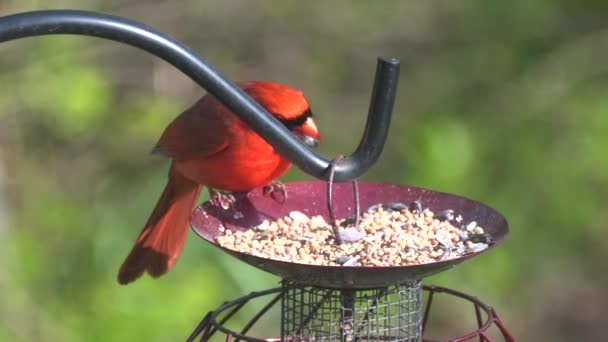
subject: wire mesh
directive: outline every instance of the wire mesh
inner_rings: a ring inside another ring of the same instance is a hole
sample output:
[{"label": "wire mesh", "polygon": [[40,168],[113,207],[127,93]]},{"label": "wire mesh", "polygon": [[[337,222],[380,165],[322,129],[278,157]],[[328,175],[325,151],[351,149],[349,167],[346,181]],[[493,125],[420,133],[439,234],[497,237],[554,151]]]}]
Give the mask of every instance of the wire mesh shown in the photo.
[{"label": "wire mesh", "polygon": [[[226,302],[215,310],[208,312],[187,340],[187,342],[201,341],[202,342],[222,340],[228,342],[238,341],[257,342],[303,341],[312,339],[300,337],[269,337],[279,333],[273,329],[269,331],[267,326],[262,336],[250,335],[248,330],[258,324],[261,317],[266,315],[278,302],[282,300],[290,288],[285,286],[257,292],[253,292],[245,296]],[[483,303],[476,297],[454,290],[438,286],[422,286],[423,290],[428,294],[422,322],[422,342],[435,342],[439,340],[429,339],[425,334],[425,326],[428,322],[435,297],[440,296],[447,296],[451,298],[459,298],[468,303],[472,303],[474,310],[465,309],[460,313],[466,316],[473,313],[477,319],[477,327],[468,333],[447,339],[441,341],[460,342],[477,340],[486,342],[499,341],[498,339],[491,338],[488,332],[492,327],[497,328],[502,335],[501,341],[510,342],[517,341],[502,322],[493,308]],[[238,330],[232,330],[225,326],[230,321],[234,320],[233,316],[252,300],[262,298],[271,298],[265,306],[259,311],[243,326]],[[372,337],[366,340],[374,340]],[[416,341],[413,337],[410,341]],[[358,340],[364,341],[363,337]],[[280,327],[284,330],[284,325]]]},{"label": "wire mesh", "polygon": [[307,287],[300,286],[291,282],[283,282],[283,289],[284,295],[281,302],[282,325],[281,329],[284,340],[299,341],[388,341],[417,342],[421,340],[422,330],[422,286],[420,281],[374,289],[364,290],[348,290]]}]

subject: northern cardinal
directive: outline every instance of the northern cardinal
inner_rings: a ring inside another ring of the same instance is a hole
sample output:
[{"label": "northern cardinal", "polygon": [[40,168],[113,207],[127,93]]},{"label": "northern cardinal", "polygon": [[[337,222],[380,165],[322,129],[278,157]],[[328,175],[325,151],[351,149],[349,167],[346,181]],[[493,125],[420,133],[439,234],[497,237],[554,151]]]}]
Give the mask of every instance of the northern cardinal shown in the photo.
[{"label": "northern cardinal", "polygon": [[[235,192],[245,192],[271,183],[284,174],[292,164],[281,156],[270,145],[213,96],[208,94],[176,118],[165,130],[153,151],[172,158],[167,184],[156,206],[119,271],[118,280],[119,284],[128,284],[146,272],[155,278],[163,275],[175,264],[184,246],[189,226],[189,218],[203,186]],[[278,83],[263,81],[252,81],[239,84],[242,89],[309,146],[315,146],[318,142],[320,135],[312,117],[308,102],[301,91]]]}]

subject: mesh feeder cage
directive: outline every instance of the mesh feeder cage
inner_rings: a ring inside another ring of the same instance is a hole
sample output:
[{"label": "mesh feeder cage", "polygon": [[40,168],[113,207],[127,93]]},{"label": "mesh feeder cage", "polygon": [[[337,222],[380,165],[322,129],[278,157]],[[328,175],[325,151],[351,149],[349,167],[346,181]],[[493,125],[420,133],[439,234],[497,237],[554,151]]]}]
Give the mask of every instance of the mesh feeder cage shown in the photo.
[{"label": "mesh feeder cage", "polygon": [[[359,183],[358,197],[360,207],[365,208],[381,203],[394,202],[407,203],[418,202],[433,211],[451,209],[462,216],[462,223],[476,221],[491,238],[492,243],[486,249],[448,260],[405,266],[324,266],[281,261],[239,252],[219,246],[216,239],[227,230],[244,231],[256,226],[265,220],[273,221],[297,210],[309,216],[321,215],[329,222],[331,216],[325,198],[328,187],[326,182],[315,181],[286,184],[289,196],[284,202],[277,201],[257,190],[237,199],[233,211],[228,211],[206,202],[193,212],[191,223],[194,231],[205,240],[248,264],[281,277],[283,281],[280,288],[255,293],[225,304],[205,317],[188,340],[208,341],[217,331],[226,335],[226,342],[233,338],[249,341],[397,341],[408,342],[431,341],[423,338],[424,328],[428,320],[434,295],[437,291],[474,303],[474,313],[478,326],[478,330],[449,341],[465,341],[478,336],[480,341],[493,341],[486,332],[492,324],[498,327],[506,342],[515,340],[501,323],[494,310],[472,297],[452,290],[436,287],[423,287],[422,278],[451,268],[494,247],[504,239],[508,231],[508,225],[503,216],[493,209],[475,201],[458,196],[409,186],[377,183]],[[272,300],[238,332],[225,328],[233,315],[253,298],[275,294]],[[353,200],[353,187],[347,183],[333,184],[334,197],[332,211],[336,218],[352,217],[357,210]],[[274,305],[280,306],[281,323],[276,325],[281,337],[254,337],[245,335]],[[426,306],[423,302],[424,289],[428,292]]]}]

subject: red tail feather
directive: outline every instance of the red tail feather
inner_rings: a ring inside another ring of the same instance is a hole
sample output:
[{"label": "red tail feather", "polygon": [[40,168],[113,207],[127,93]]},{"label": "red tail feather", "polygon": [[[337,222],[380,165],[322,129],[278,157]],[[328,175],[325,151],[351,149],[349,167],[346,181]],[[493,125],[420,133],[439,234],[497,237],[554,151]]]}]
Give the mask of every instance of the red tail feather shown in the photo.
[{"label": "red tail feather", "polygon": [[167,184],[157,204],[130,253],[122,265],[118,275],[118,283],[127,284],[135,280],[146,271],[153,277],[159,277],[168,271],[176,262],[183,249],[188,231],[190,214],[200,193],[201,186],[178,173],[172,165]]}]

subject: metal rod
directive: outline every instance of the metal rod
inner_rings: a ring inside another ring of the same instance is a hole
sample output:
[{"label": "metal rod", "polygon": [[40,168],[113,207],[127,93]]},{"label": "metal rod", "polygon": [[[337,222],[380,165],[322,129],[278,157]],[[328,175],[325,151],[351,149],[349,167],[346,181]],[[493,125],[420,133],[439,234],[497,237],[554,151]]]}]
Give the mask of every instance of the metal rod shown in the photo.
[{"label": "metal rod", "polygon": [[515,338],[514,337],[506,328],[498,316],[495,310],[491,306],[490,310],[491,314],[493,317],[494,322],[498,327],[506,341],[509,342],[515,342]]},{"label": "metal rod", "polygon": [[[240,334],[244,335],[248,333],[249,329],[256,323],[263,315],[283,297],[284,293],[285,292],[281,292],[259,311],[244,327],[241,331]],[[234,342],[238,342],[239,340],[238,339]]]},{"label": "metal rod", "polygon": [[[477,297],[473,296],[451,289],[438,286],[427,286],[423,285],[423,289],[424,289],[430,292],[429,301],[433,293],[446,293],[454,296],[459,297],[474,303],[488,315],[488,317],[484,324],[476,331],[467,334],[450,340],[450,342],[458,342],[467,341],[479,335],[479,333],[487,330],[492,324],[495,320],[491,318],[492,313],[490,307],[482,303]],[[426,317],[423,322],[423,330],[426,323]],[[426,307],[430,310],[430,305]]]},{"label": "metal rod", "polygon": [[[478,328],[481,328],[483,324],[482,320],[480,307],[475,302],[474,304],[475,312]],[[482,342],[483,342],[481,335],[479,341]]]},{"label": "metal rod", "polygon": [[[206,329],[207,332],[210,328],[209,321],[211,314],[211,312],[208,312],[208,314],[204,316],[203,320],[201,321],[186,341],[187,342],[193,342],[198,335]],[[205,336],[205,334],[202,335]]]},{"label": "metal rod", "polygon": [[354,217],[355,215],[355,220],[354,224],[356,229],[357,228],[358,230],[361,219],[360,208],[360,202],[359,191],[358,182],[356,179],[352,180],[354,196],[355,212]]},{"label": "metal rod", "polygon": [[426,307],[424,313],[421,330],[421,334],[424,335],[428,321],[431,307],[436,288],[432,286],[428,286],[427,289],[429,292],[429,294]]},{"label": "metal rod", "polygon": [[354,322],[355,300],[355,290],[341,290],[341,300],[342,312],[340,332],[341,340],[342,342],[353,341],[354,332],[353,334],[354,327]]},{"label": "metal rod", "polygon": [[[244,306],[249,302],[245,301],[233,307],[218,323],[219,326],[222,326],[234,315]],[[214,334],[217,329],[218,328],[212,328],[211,333],[212,334]]]},{"label": "metal rod", "polygon": [[336,222],[333,207],[333,186],[335,175],[335,170],[337,165],[344,160],[344,156],[340,155],[334,159],[330,162],[329,169],[327,188],[327,204],[330,222],[334,235],[335,242],[338,246],[342,244],[342,238],[340,234],[339,228]]},{"label": "metal rod", "polygon": [[[0,17],[0,42],[35,36],[58,34],[71,34],[98,37],[124,43],[144,50],[164,60],[174,66],[220,100],[255,131],[266,140],[282,155],[305,172],[319,179],[328,179],[329,160],[313,152],[279,122],[254,101],[223,74],[190,48],[173,38],[141,23],[120,17],[93,12],[65,10],[49,10],[22,13]],[[345,159],[335,170],[335,181],[351,180],[365,173],[376,161],[382,152],[388,132],[398,82],[400,62],[396,58],[379,57],[367,120],[360,143],[353,154]]]},{"label": "metal rod", "polygon": [[330,299],[333,294],[334,290],[326,290],[326,294],[322,297],[321,301],[316,304],[304,319],[295,333],[296,336],[301,334],[304,327],[310,323],[310,322],[315,316],[320,308]]},{"label": "metal rod", "polygon": [[252,299],[258,297],[265,296],[274,293],[280,292],[283,290],[280,288],[274,288],[266,290],[253,292],[236,300],[231,301],[223,304],[212,313],[209,319],[209,325],[214,327],[213,332],[209,336],[219,330],[220,331],[226,334],[231,334],[235,338],[241,339],[246,341],[257,342],[266,342],[266,340],[251,337],[247,337],[230,330],[222,325],[226,322],[219,323],[217,320],[217,315],[223,311],[233,307],[237,306],[241,307]]},{"label": "metal rod", "polygon": [[[376,293],[372,300],[373,306],[368,309],[363,319],[363,322],[367,322],[369,327],[369,318],[370,314],[373,314],[374,308],[376,308],[379,304],[379,298],[384,297],[387,291],[387,288],[382,288]],[[359,335],[364,327],[366,326],[362,325],[360,325],[358,331],[357,330],[357,335]]]},{"label": "metal rod", "polygon": [[200,339],[199,342],[207,342],[210,337],[216,332],[214,331],[212,331],[213,326],[210,322],[209,324],[202,334]]}]

